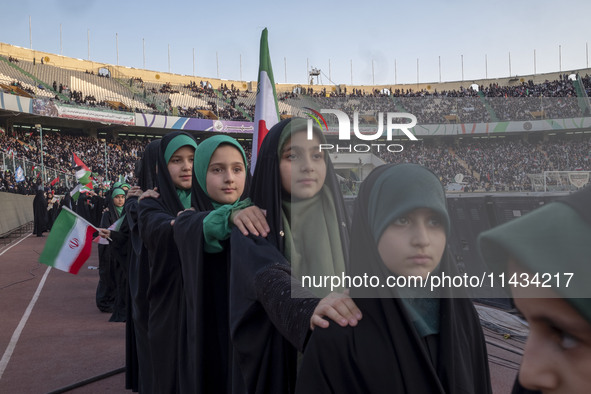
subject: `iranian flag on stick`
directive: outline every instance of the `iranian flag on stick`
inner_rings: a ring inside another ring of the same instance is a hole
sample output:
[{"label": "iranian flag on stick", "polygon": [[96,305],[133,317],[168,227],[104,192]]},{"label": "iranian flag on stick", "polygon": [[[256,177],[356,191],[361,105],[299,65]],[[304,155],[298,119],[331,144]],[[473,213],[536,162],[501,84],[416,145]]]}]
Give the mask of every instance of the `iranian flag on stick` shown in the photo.
[{"label": "iranian flag on stick", "polygon": [[[120,228],[122,224],[126,214],[124,214],[110,226],[109,225],[108,230],[116,231],[120,231]],[[93,241],[93,242],[104,245],[108,245],[110,243],[108,239],[103,238],[99,236],[97,236]]]},{"label": "iranian flag on stick", "polygon": [[91,252],[92,238],[93,232],[99,231],[88,222],[67,207],[63,207],[59,215],[53,225],[45,246],[39,258],[39,262],[66,272],[77,274],[79,270],[89,257]]},{"label": "iranian flag on stick", "polygon": [[264,138],[272,126],[279,122],[279,114],[273,74],[267,39],[268,33],[266,27],[262,32],[260,44],[260,55],[259,70],[255,110],[255,128],[252,141],[252,150],[251,173],[254,173],[254,169],[260,147]]}]

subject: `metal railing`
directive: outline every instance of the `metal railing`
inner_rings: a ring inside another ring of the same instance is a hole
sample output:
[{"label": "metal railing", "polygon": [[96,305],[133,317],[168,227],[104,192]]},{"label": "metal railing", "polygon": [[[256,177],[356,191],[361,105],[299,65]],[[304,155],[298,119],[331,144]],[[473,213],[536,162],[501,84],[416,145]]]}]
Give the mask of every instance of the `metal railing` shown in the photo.
[{"label": "metal railing", "polygon": [[43,167],[38,163],[33,162],[17,155],[0,150],[0,166],[3,171],[9,170],[13,175],[20,166],[23,170],[23,175],[26,177],[41,177],[42,181],[45,183],[59,177],[58,183],[69,188],[73,186],[77,183],[74,175],[50,167],[44,166]]}]

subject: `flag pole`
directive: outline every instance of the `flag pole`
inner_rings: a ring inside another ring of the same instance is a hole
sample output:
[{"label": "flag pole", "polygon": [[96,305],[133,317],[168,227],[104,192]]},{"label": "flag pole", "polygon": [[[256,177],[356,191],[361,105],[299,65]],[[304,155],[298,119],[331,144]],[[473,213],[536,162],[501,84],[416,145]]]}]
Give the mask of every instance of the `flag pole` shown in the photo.
[{"label": "flag pole", "polygon": [[259,69],[255,109],[254,130],[252,142],[251,173],[253,173],[260,147],[264,138],[268,132],[280,119],[277,100],[276,91],[268,45],[268,32],[266,27],[262,32],[260,43]]}]

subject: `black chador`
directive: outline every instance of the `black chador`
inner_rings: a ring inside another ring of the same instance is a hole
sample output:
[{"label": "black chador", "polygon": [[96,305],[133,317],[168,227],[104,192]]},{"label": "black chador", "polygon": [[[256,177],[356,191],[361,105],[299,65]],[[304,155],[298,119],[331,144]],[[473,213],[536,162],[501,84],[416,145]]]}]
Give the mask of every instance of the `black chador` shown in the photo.
[{"label": "black chador", "polygon": [[[128,311],[126,323],[126,388],[143,393],[152,393],[152,376],[150,352],[148,337],[148,328],[149,306],[147,294],[150,278],[148,252],[142,241],[139,231],[139,202],[137,196],[128,196],[125,206],[126,218],[130,233],[129,264],[129,271],[128,280],[129,286]],[[141,160],[136,165],[136,175],[139,187],[144,191],[155,188],[157,184],[157,177],[156,170],[160,140],[155,140],[146,146]]]},{"label": "black chador", "polygon": [[[176,218],[177,214],[190,206],[185,207],[180,196],[187,197],[187,191],[177,191],[168,169],[168,155],[172,155],[178,148],[188,145],[196,147],[194,140],[189,134],[181,132],[173,132],[162,138],[159,149],[158,160],[158,198],[143,198],[139,204],[139,229],[143,244],[147,248],[150,271],[148,293],[149,306],[148,335],[152,365],[152,390],[156,393],[178,393],[179,353],[179,329],[183,324],[181,320],[184,308],[184,286],[182,281],[180,261],[178,250],[174,242],[172,221]],[[171,149],[166,149],[170,145]]]}]

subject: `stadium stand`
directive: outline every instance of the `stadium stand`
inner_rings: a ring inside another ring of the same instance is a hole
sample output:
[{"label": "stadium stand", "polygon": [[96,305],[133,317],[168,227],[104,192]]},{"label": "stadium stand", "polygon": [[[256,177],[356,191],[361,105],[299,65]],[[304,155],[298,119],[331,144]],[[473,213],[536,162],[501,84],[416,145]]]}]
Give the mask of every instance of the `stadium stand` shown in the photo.
[{"label": "stadium stand", "polygon": [[[409,112],[416,116],[419,124],[436,125],[524,121],[524,132],[501,135],[461,135],[437,137],[424,136],[418,144],[408,144],[401,153],[379,152],[380,158],[386,162],[417,162],[433,169],[446,185],[457,184],[457,175],[462,174],[462,191],[525,191],[534,189],[532,173],[539,177],[545,171],[591,171],[591,131],[584,129],[575,132],[543,133],[527,132],[527,122],[548,119],[555,120],[589,116],[591,109],[588,96],[591,91],[590,69],[571,72],[496,80],[436,84],[384,86],[325,86],[277,85],[279,110],[282,117],[306,116],[307,108],[319,109],[326,108],[341,109],[351,117],[355,111],[359,112],[360,126],[371,127],[377,126],[379,112]],[[135,70],[74,59],[63,59],[53,55],[43,56],[44,62],[34,61],[27,50],[2,44],[0,54],[0,88],[5,92],[18,96],[49,99],[81,107],[101,106],[123,112],[170,115],[190,118],[253,121],[257,89],[251,83],[169,75],[141,70]],[[69,156],[74,150],[98,175],[113,179],[122,174],[131,180],[133,164],[150,138],[114,134],[109,132],[84,134],[79,129],[78,133],[49,133],[44,136],[45,165],[55,171],[70,172]],[[11,152],[31,163],[40,163],[39,136],[16,125],[0,136],[0,147],[4,160]],[[109,168],[106,174],[104,162],[105,144],[109,151]],[[329,126],[335,126],[336,117],[326,116]],[[155,135],[166,133],[164,129],[153,131]],[[344,179],[355,183],[359,179]]]}]

